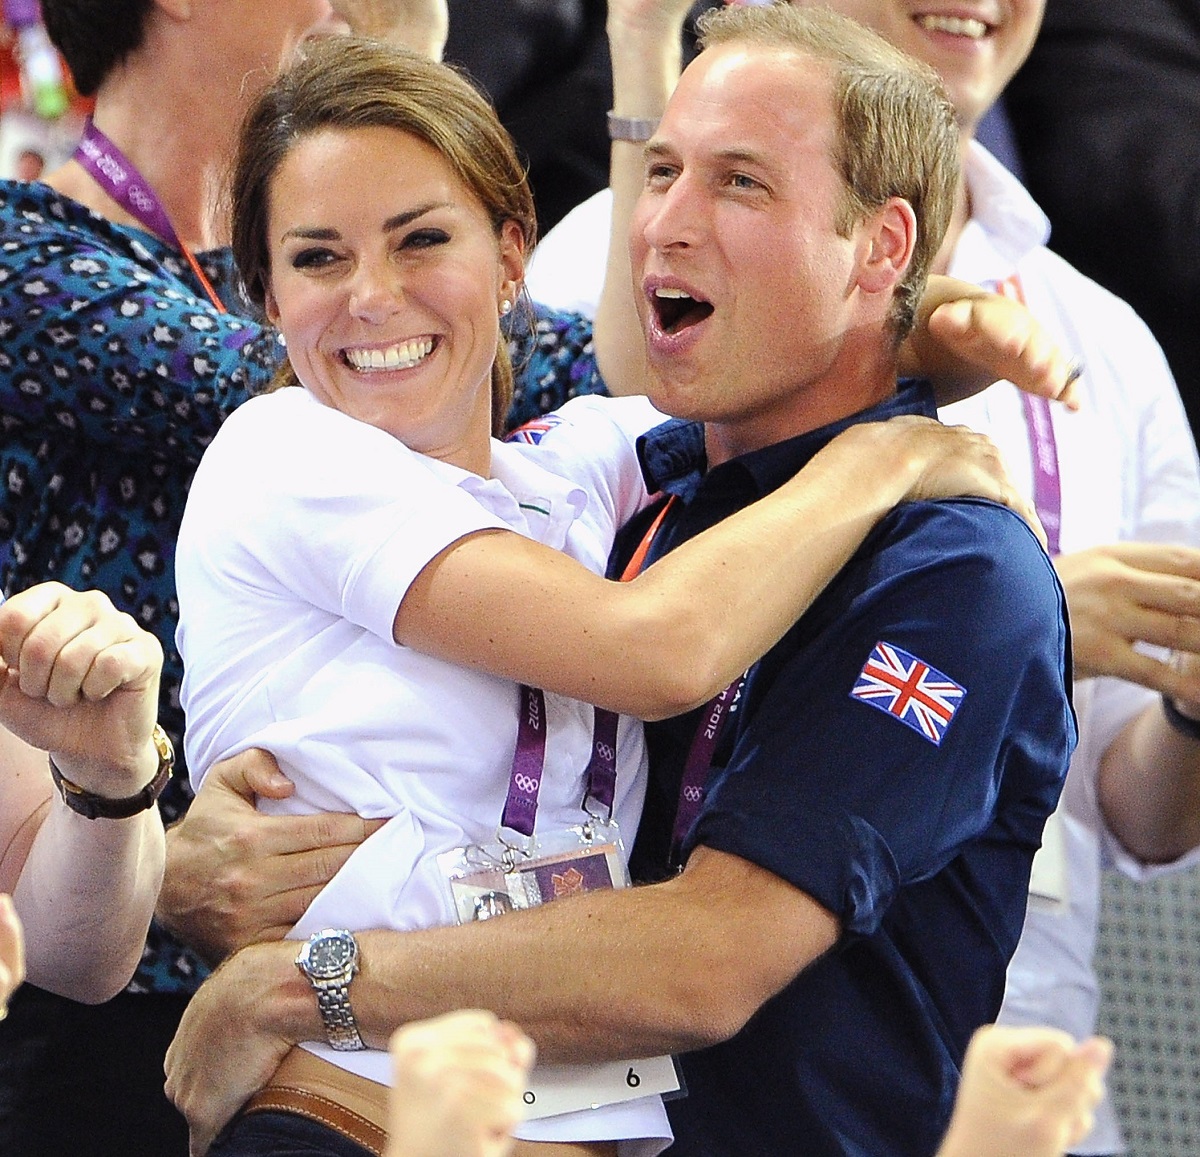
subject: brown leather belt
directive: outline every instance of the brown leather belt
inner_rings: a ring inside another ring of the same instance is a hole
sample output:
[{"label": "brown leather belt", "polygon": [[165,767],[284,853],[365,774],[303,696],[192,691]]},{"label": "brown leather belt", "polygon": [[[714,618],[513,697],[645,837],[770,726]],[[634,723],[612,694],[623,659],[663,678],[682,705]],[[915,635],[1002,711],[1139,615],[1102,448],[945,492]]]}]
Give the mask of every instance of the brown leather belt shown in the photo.
[{"label": "brown leather belt", "polygon": [[272,1111],[290,1113],[322,1124],[356,1143],[377,1157],[382,1157],[387,1138],[387,1087],[343,1069],[297,1046],[288,1053],[266,1086],[252,1097],[242,1110],[243,1114]]}]

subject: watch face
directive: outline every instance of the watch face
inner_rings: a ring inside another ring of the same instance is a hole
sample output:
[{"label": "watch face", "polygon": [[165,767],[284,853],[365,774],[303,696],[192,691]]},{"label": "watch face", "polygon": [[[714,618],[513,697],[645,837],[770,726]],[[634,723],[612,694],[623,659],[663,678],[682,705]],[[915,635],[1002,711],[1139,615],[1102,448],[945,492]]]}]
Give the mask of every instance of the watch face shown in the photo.
[{"label": "watch face", "polygon": [[327,931],[307,943],[301,954],[301,959],[307,972],[316,979],[327,979],[345,975],[350,971],[357,958],[357,946],[350,933],[339,931]]}]

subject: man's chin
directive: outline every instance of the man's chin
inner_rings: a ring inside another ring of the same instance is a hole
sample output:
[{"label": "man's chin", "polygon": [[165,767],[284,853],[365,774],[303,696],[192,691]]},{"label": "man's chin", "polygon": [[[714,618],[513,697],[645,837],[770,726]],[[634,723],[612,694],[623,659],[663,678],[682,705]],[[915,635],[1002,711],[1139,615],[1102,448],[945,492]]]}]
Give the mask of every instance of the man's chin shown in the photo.
[{"label": "man's chin", "polygon": [[659,379],[656,374],[648,386],[646,393],[653,406],[660,412],[670,417],[693,421],[706,421],[704,408],[699,402],[694,391],[688,383]]}]

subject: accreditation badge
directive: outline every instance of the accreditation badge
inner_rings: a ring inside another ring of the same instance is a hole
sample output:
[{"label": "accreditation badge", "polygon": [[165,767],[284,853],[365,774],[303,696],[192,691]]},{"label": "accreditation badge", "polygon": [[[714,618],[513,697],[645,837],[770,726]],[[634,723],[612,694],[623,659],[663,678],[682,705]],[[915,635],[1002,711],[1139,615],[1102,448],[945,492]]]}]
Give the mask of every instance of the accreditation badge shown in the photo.
[{"label": "accreditation badge", "polygon": [[498,843],[457,848],[438,857],[443,877],[447,882],[459,924],[492,918],[512,910],[532,908],[562,897],[604,889],[623,888],[630,884],[617,823],[594,820],[563,832],[523,839],[519,844]]},{"label": "accreditation badge", "polygon": [[[514,910],[532,908],[567,896],[627,887],[630,882],[617,823],[593,820],[567,831],[523,839],[519,845],[499,843],[458,848],[437,857],[460,924],[496,918]],[[682,1084],[672,1057],[665,1056],[590,1064],[535,1066],[523,1096],[526,1119],[538,1119],[619,1103],[655,1094],[678,1095]]]}]

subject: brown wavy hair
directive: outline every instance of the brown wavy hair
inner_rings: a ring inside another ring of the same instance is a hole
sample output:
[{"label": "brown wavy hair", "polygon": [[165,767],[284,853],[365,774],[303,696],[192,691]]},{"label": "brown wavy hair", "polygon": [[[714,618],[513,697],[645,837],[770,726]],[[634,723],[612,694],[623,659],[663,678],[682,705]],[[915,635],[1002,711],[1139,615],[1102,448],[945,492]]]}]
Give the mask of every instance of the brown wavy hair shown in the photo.
[{"label": "brown wavy hair", "polygon": [[[501,125],[489,100],[455,68],[376,41],[349,37],[329,37],[317,41],[257,99],[242,123],[230,187],[233,251],[246,295],[262,307],[270,279],[268,225],[271,186],[277,171],[299,142],[325,129],[392,128],[417,138],[434,147],[486,210],[498,237],[506,221],[515,221],[521,229],[528,255],[537,237],[533,197],[511,136]],[[492,368],[492,415],[494,432],[500,433],[512,399],[514,370],[497,321],[497,355]],[[280,370],[275,386],[299,384],[289,363]]]}]

